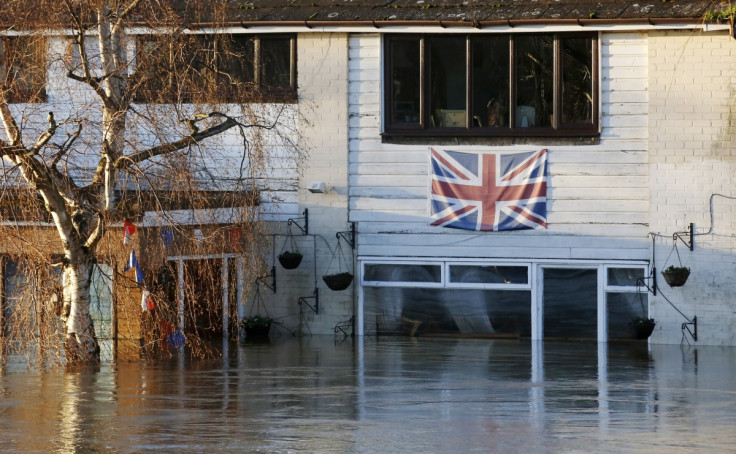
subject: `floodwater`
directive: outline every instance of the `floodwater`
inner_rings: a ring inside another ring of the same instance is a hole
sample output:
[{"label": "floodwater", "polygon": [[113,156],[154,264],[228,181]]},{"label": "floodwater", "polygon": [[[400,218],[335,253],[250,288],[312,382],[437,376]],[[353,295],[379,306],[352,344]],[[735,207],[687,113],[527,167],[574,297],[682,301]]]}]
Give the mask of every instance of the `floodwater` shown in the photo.
[{"label": "floodwater", "polygon": [[32,371],[10,364],[0,377],[0,452],[117,452],[408,453],[657,452],[736,452],[736,349],[728,348],[647,345],[643,343],[609,344],[472,339],[389,338],[335,341],[332,337],[278,338],[267,344],[231,344],[221,360],[195,361],[182,357],[164,361],[125,363],[73,370]]}]

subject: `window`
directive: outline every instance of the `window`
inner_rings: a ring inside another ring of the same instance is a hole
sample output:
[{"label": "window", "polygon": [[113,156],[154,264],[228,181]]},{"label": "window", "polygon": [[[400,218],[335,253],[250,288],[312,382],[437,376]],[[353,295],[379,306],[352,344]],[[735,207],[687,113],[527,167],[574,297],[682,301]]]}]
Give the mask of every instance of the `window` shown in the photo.
[{"label": "window", "polygon": [[598,87],[597,36],[593,34],[530,34],[526,35],[410,35],[388,36],[385,41],[385,111],[385,135],[472,136],[594,136],[598,134]]},{"label": "window", "polygon": [[363,281],[380,285],[390,285],[413,284],[417,285],[432,284],[442,284],[442,267],[439,265],[425,264],[365,264]]},{"label": "window", "polygon": [[137,70],[133,78],[134,83],[139,83],[135,98],[138,102],[171,102],[178,99],[184,102],[228,102],[251,101],[276,102],[296,102],[296,56],[295,35],[269,35],[265,36],[243,35],[186,35],[184,43],[173,43],[168,36],[151,35],[138,37]]},{"label": "window", "polygon": [[448,286],[459,287],[484,288],[508,288],[512,287],[525,288],[529,288],[529,267],[525,266],[460,264],[449,264],[449,281]]},{"label": "window", "polygon": [[7,71],[5,83],[1,88],[6,92],[8,103],[45,102],[46,98],[45,86],[46,82],[46,42],[44,38],[27,36],[2,37],[7,65]]},{"label": "window", "polygon": [[647,281],[644,268],[638,267],[607,267],[606,306],[607,330],[609,340],[622,339],[633,339],[636,335],[635,330],[630,321],[636,317],[648,317],[648,294],[644,285]]}]

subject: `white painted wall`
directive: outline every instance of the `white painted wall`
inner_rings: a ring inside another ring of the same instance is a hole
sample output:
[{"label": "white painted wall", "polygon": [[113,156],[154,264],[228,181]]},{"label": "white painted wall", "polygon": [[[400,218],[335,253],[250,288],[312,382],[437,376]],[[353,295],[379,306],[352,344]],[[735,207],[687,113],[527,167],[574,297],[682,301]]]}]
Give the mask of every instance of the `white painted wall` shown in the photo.
[{"label": "white painted wall", "polygon": [[609,259],[645,259],[649,256],[647,238],[649,217],[647,159],[648,46],[645,33],[602,34],[601,45],[602,128],[600,144],[579,146],[570,145],[560,146],[546,144],[507,146],[452,146],[455,151],[523,151],[549,148],[548,230],[484,233],[429,227],[427,214],[428,147],[435,144],[401,145],[381,143],[380,56],[381,40],[379,34],[354,34],[350,40],[350,220],[359,223],[359,256],[420,256],[508,258]]},{"label": "white painted wall", "polygon": [[[348,141],[348,35],[343,33],[304,33],[297,36],[299,112],[299,128],[309,152],[298,178],[298,212],[292,216],[304,227],[303,211],[308,208],[309,220],[309,236],[302,236],[298,228],[292,227],[298,249],[304,256],[302,264],[295,270],[285,270],[276,262],[278,292],[267,295],[270,305],[288,328],[303,334],[332,334],[337,323],[352,318],[355,284],[345,290],[336,292],[328,289],[322,279],[323,275],[346,271],[353,272],[353,251],[346,243],[342,243],[343,261],[332,257],[337,245],[336,233],[349,230],[347,205],[348,183],[347,155]],[[306,302],[313,306],[316,300],[312,298],[316,287],[319,294],[319,315],[302,304],[300,317],[299,297],[309,297]],[[276,255],[292,247],[285,236],[276,236]],[[324,182],[327,189],[327,193],[311,193],[306,188],[314,181]],[[288,233],[288,222],[271,225],[280,235]]]},{"label": "white painted wall", "polygon": [[684,320],[661,295],[667,296],[687,317],[698,316],[698,344],[715,345],[736,345],[736,310],[733,302],[736,291],[736,200],[719,197],[713,199],[713,230],[709,233],[711,223],[709,200],[712,193],[736,197],[733,179],[736,169],[736,144],[734,133],[734,107],[736,99],[736,41],[725,32],[709,34],[671,31],[651,33],[649,39],[649,71],[650,103],[648,109],[650,134],[649,153],[651,230],[664,235],[656,243],[656,260],[659,270],[672,264],[679,265],[676,254],[672,253],[672,233],[686,230],[689,223],[695,223],[695,247],[692,253],[680,242],[679,251],[684,265],[691,268],[691,275],[684,287],[670,289],[660,276],[659,282],[661,293],[651,301],[651,315],[660,322],[652,342],[680,343],[681,337],[680,325]]}]

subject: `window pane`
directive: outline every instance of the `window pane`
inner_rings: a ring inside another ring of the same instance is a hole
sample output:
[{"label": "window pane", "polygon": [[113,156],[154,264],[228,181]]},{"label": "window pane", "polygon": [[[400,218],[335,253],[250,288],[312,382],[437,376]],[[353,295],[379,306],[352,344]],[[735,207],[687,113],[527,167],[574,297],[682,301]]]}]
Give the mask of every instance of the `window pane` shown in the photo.
[{"label": "window pane", "polygon": [[562,74],[563,92],[561,97],[562,103],[562,123],[593,123],[593,79],[592,75],[593,49],[592,39],[584,38],[569,38],[561,39],[562,57]]},{"label": "window pane", "polygon": [[93,320],[96,335],[99,340],[111,339],[112,335],[112,269],[110,265],[104,264],[96,264],[93,269],[90,285],[90,314]]},{"label": "window pane", "polygon": [[268,87],[287,88],[291,87],[291,38],[262,38],[260,42],[261,62],[260,70],[262,84]]},{"label": "window pane", "polygon": [[553,76],[554,72],[553,57],[553,39],[551,35],[542,36],[515,36],[516,78],[516,95],[515,128],[551,126],[553,110]]},{"label": "window pane", "polygon": [[597,339],[597,299],[598,295],[597,276],[597,270],[591,269],[545,269],[543,277],[543,310],[544,338],[583,339]]},{"label": "window pane", "polygon": [[395,39],[390,41],[390,51],[391,61],[389,62],[391,70],[390,82],[390,89],[391,114],[390,123],[409,123],[420,124],[420,89],[421,85],[420,78],[420,41],[416,39],[411,40]]},{"label": "window pane", "polygon": [[476,37],[472,39],[472,98],[473,126],[488,127],[508,126],[509,110],[509,42],[508,36],[495,36],[491,37]]},{"label": "window pane", "polygon": [[495,284],[528,284],[528,267],[524,266],[486,266],[464,265],[450,265],[450,282],[455,283],[472,283]]},{"label": "window pane", "polygon": [[430,101],[431,125],[439,127],[466,127],[466,37],[451,37],[431,38],[430,43]]},{"label": "window pane", "polygon": [[647,317],[648,297],[647,293],[607,293],[608,339],[634,339],[636,335],[634,327],[630,323],[634,317]]},{"label": "window pane", "polygon": [[640,268],[608,268],[608,286],[629,286],[633,287],[637,285],[637,279],[644,278],[644,269]]},{"label": "window pane", "polygon": [[33,37],[14,37],[10,38],[3,38],[4,49],[7,62],[7,85],[10,90],[8,94],[8,101],[12,103],[33,102],[41,102],[45,100],[46,65],[46,43],[44,39]]},{"label": "window pane", "polygon": [[412,288],[396,287],[369,288],[365,289],[364,297],[365,319],[365,328],[368,333],[389,334],[400,334],[414,336],[445,333],[450,334],[472,334],[489,336],[493,335],[531,337],[531,292],[527,290],[520,291]]},{"label": "window pane", "polygon": [[376,265],[366,265],[364,280],[369,281],[400,282],[418,282],[441,283],[441,265],[413,265],[391,264],[378,264]]},{"label": "window pane", "polygon": [[233,36],[224,38],[220,44],[219,52],[218,71],[220,75],[220,81],[224,84],[235,85],[241,83],[248,83],[254,81],[254,39],[250,37],[242,35],[235,35]]}]

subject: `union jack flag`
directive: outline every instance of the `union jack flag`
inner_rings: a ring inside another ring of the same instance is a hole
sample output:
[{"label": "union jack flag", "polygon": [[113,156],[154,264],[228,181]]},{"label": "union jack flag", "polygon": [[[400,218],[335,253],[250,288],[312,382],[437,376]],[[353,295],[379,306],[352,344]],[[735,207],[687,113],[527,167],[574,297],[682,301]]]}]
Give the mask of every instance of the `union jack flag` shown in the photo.
[{"label": "union jack flag", "polygon": [[529,229],[540,227],[546,228],[547,150],[512,154],[490,153],[468,153],[430,148],[431,187],[430,192],[430,225],[471,230],[490,231]]}]

